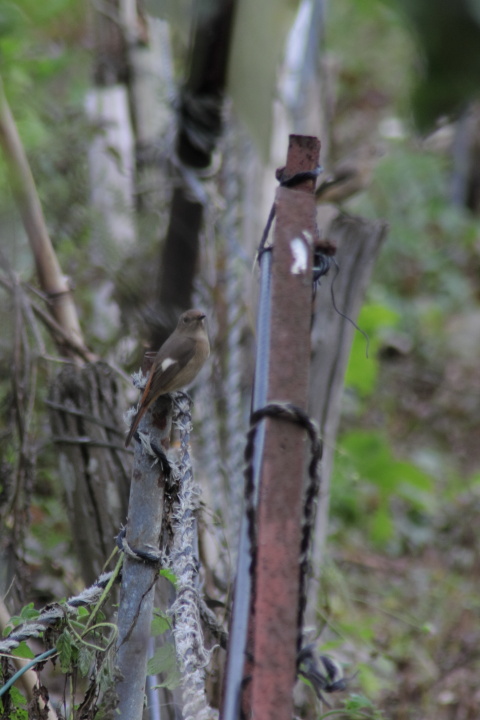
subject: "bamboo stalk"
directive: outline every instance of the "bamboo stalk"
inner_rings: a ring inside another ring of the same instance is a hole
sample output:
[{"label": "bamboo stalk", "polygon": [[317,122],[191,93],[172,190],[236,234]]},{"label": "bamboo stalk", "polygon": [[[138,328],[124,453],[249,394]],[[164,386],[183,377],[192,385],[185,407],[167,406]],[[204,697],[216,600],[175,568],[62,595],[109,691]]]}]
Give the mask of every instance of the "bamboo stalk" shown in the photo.
[{"label": "bamboo stalk", "polygon": [[[71,356],[79,365],[82,361],[80,355],[92,361],[97,358],[86,349],[68,278],[63,274],[51,241],[29,163],[3,88],[3,83],[0,77],[0,141],[6,160],[9,179],[13,193],[34,257],[40,286],[50,300],[52,314],[67,338],[66,346],[56,338],[57,344],[62,354]],[[77,346],[82,349],[81,354],[72,349]]]}]

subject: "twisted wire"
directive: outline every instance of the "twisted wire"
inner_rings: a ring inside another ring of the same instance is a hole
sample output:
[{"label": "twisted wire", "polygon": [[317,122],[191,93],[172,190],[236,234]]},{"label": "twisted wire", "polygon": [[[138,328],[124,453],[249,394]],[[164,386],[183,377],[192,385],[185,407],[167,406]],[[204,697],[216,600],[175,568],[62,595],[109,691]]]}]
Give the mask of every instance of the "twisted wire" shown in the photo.
[{"label": "twisted wire", "polygon": [[48,627],[53,626],[67,615],[76,615],[79,608],[97,603],[100,599],[103,591],[112,577],[114,571],[104,573],[89,587],[83,590],[80,594],[69,599],[63,604],[58,603],[47,605],[36,619],[24,623],[14,628],[7,637],[0,641],[0,653],[9,654],[19,646],[21,642],[40,637]]},{"label": "twisted wire", "polygon": [[170,610],[174,618],[174,634],[177,654],[182,674],[183,717],[187,720],[210,720],[216,717],[216,711],[209,707],[205,693],[205,667],[209,663],[212,651],[205,648],[200,616],[200,604],[197,580],[199,565],[195,550],[196,546],[196,512],[199,506],[200,496],[200,489],[193,476],[189,446],[192,427],[191,420],[190,403],[186,396],[178,393],[174,422],[180,433],[180,457],[177,470],[179,481],[177,500],[173,515],[173,526],[174,536],[171,554],[171,567],[176,577],[176,598]]},{"label": "twisted wire", "polygon": [[224,163],[224,192],[226,203],[223,225],[223,233],[226,238],[226,299],[227,321],[227,351],[225,385],[227,443],[226,441],[227,457],[228,485],[229,495],[227,501],[230,508],[230,520],[228,530],[229,545],[234,551],[239,530],[243,500],[242,470],[243,466],[243,444],[240,440],[244,432],[244,405],[241,388],[242,384],[242,356],[241,337],[245,310],[242,299],[245,280],[242,270],[244,266],[240,252],[238,224],[239,224],[238,209],[239,188],[238,175],[235,165],[234,131],[232,127],[226,137],[227,144]]},{"label": "twisted wire", "polygon": [[255,512],[253,477],[253,456],[258,423],[266,417],[270,417],[288,421],[300,425],[307,433],[310,439],[311,457],[308,469],[309,478],[305,493],[302,523],[302,531],[300,549],[300,569],[298,623],[297,650],[301,650],[304,616],[307,599],[307,584],[309,573],[309,556],[316,513],[316,507],[320,485],[319,464],[322,458],[323,446],[319,436],[318,426],[303,409],[291,403],[278,403],[272,402],[252,413],[251,420],[251,425],[247,438],[247,443],[245,451],[246,512],[249,523],[249,534],[252,551],[251,575],[255,577],[256,545]]}]

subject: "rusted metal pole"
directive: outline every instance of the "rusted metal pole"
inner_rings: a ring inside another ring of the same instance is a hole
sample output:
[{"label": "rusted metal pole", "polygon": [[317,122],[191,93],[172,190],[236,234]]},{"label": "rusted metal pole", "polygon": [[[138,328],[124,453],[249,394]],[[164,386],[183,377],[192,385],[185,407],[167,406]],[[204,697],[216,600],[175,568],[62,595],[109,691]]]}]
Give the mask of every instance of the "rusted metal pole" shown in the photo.
[{"label": "rusted metal pole", "polygon": [[[293,688],[296,676],[297,628],[299,594],[299,569],[304,465],[305,461],[305,431],[293,424],[278,419],[268,419],[266,423],[264,453],[257,517],[257,552],[254,605],[253,662],[251,697],[251,716],[264,720],[290,720],[293,713]],[[307,408],[309,378],[313,243],[317,234],[313,179],[308,178],[293,188],[279,187],[276,196],[276,218],[272,256],[272,299],[268,402],[290,402],[303,409]],[[319,162],[320,143],[316,138],[291,135],[283,179],[305,171],[315,171]]]}]

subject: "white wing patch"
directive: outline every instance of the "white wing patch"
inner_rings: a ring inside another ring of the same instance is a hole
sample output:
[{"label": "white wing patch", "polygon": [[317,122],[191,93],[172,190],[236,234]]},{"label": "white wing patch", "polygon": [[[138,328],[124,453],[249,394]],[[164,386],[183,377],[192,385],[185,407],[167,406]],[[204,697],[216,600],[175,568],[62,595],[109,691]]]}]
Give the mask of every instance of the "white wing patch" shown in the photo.
[{"label": "white wing patch", "polygon": [[177,361],[171,358],[166,358],[161,364],[161,369],[163,372],[169,367],[177,363]]}]

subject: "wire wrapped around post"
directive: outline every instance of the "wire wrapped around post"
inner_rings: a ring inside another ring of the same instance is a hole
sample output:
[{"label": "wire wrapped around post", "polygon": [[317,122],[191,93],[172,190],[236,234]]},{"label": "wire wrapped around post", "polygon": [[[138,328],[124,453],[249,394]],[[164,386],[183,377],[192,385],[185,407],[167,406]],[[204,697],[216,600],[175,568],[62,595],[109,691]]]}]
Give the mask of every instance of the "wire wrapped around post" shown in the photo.
[{"label": "wire wrapped around post", "polygon": [[200,615],[200,600],[198,588],[198,575],[199,563],[196,552],[197,540],[196,513],[199,507],[201,491],[193,476],[190,452],[190,436],[192,428],[190,402],[186,395],[178,393],[175,400],[176,409],[173,420],[180,433],[180,456],[176,471],[178,485],[177,498],[173,515],[173,529],[174,535],[170,566],[176,577],[176,599],[169,612],[174,618],[174,633],[177,656],[182,676],[183,702],[183,720],[209,720],[217,716],[216,711],[209,707],[205,693],[205,667],[209,663],[212,651],[205,648]]}]

